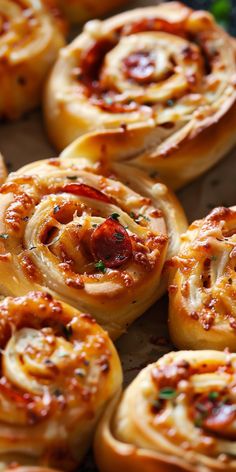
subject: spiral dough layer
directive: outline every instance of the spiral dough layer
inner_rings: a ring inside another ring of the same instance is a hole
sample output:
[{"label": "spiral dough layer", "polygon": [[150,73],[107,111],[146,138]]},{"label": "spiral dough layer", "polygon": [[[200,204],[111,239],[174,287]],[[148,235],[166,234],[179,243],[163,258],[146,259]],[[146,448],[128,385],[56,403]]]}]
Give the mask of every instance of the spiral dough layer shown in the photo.
[{"label": "spiral dough layer", "polygon": [[[162,271],[165,260],[178,252],[181,232],[186,231],[186,221],[182,210],[174,196],[169,192],[165,185],[153,180],[138,172],[127,179],[127,170],[121,166],[117,175],[105,169],[97,169],[77,158],[65,158],[41,161],[28,166],[11,175],[0,191],[0,268],[4,273],[0,286],[0,291],[5,295],[19,296],[33,289],[49,290],[56,297],[94,316],[102,326],[108,330],[112,337],[116,337],[126,330],[128,325],[148,308],[168,288],[163,284]],[[130,184],[131,188],[127,187],[123,182]]]},{"label": "spiral dough layer", "polygon": [[226,208],[215,208],[206,218],[193,222],[188,230],[182,237],[182,242],[180,252],[171,262],[169,294],[170,301],[169,318],[170,333],[173,341],[178,348],[188,348],[195,349],[210,348],[223,349],[227,347],[235,351],[236,343],[236,307],[235,303],[236,275],[236,207]]},{"label": "spiral dough layer", "polygon": [[227,35],[216,23],[209,13],[202,11],[194,11],[177,2],[168,2],[158,6],[135,10],[121,14],[103,22],[95,21],[88,23],[81,34],[68,46],[62,50],[47,84],[44,103],[46,123],[51,140],[60,150],[80,135],[89,131],[101,129],[114,130],[114,146],[120,146],[120,153],[117,158],[122,159],[122,147],[117,136],[133,131],[132,150],[130,157],[126,157],[130,164],[157,172],[171,186],[177,188],[199,175],[215,163],[235,144],[236,108],[236,69],[235,40]]},{"label": "spiral dough layer", "polygon": [[54,0],[0,0],[0,119],[15,119],[37,106],[41,102],[42,87],[50,67],[56,59],[59,49],[64,46],[65,24],[61,17]]},{"label": "spiral dough layer", "polygon": [[88,314],[83,314],[59,301],[54,300],[51,295],[40,292],[29,292],[25,297],[7,298],[0,303],[0,338],[1,360],[0,395],[0,465],[6,463],[4,471],[15,464],[27,464],[28,468],[20,468],[18,472],[41,472],[38,468],[34,469],[33,465],[58,468],[64,471],[75,470],[89,446],[96,422],[109,399],[115,394],[120,387],[122,379],[121,366],[116,352],[108,336]]},{"label": "spiral dough layer", "polygon": [[126,390],[121,399],[114,401],[107,410],[98,428],[95,443],[95,455],[100,472],[119,472],[123,470],[133,472],[201,472],[236,471],[236,399],[235,395],[236,383],[236,355],[218,351],[206,351],[182,351],[169,353],[154,364],[150,365],[143,370]]}]

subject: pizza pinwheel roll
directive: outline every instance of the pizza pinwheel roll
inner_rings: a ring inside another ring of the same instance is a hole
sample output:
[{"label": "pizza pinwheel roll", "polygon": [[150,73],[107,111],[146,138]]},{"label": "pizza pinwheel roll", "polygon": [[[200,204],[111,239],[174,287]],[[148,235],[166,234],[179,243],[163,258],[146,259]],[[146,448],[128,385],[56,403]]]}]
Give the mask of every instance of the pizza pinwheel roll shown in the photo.
[{"label": "pizza pinwheel roll", "polygon": [[89,2],[86,0],[58,0],[59,5],[68,18],[72,23],[80,23],[85,21],[91,18],[97,18],[126,3],[126,0],[104,0],[100,1],[94,0],[89,0]]},{"label": "pizza pinwheel roll", "polygon": [[95,458],[100,472],[119,472],[123,470],[133,472],[199,472],[236,471],[236,434],[235,430],[236,420],[235,382],[236,368],[236,355],[218,351],[183,351],[169,353],[156,362],[143,369],[127,389],[121,398],[115,400],[108,408],[99,424],[95,440]]},{"label": "pizza pinwheel roll", "polygon": [[91,313],[113,338],[122,334],[131,323],[159,298],[166,288],[163,284],[162,271],[166,259],[178,253],[181,233],[186,230],[186,221],[183,211],[176,199],[164,184],[146,177],[142,172],[129,176],[126,167],[120,166],[119,173],[111,172],[87,165],[81,166],[81,160],[77,158],[40,161],[11,174],[0,190],[0,269],[5,273],[0,283],[0,292],[6,295],[22,295],[33,289],[47,289],[56,297],[84,311]]},{"label": "pizza pinwheel roll", "polygon": [[[75,470],[89,447],[96,423],[106,404],[121,386],[122,374],[119,358],[108,336],[90,315],[79,312],[75,309],[53,298],[50,294],[41,292],[29,292],[26,296],[17,298],[7,297],[0,304],[0,337],[1,359],[0,396],[0,464],[6,464],[5,470],[14,463],[57,468],[66,472]],[[28,470],[23,468],[17,472],[34,472],[34,467]],[[37,467],[35,472],[41,472]]]},{"label": "pizza pinwheel roll", "polygon": [[[84,27],[84,31],[72,43],[62,50],[47,83],[44,104],[46,124],[50,138],[57,148],[62,149],[77,137],[89,131],[101,129],[119,129],[118,136],[123,134],[128,130],[134,130],[133,148],[129,161],[133,165],[159,172],[161,177],[171,186],[177,188],[199,175],[219,160],[236,142],[235,128],[236,124],[236,55],[235,40],[220,28],[209,13],[202,11],[194,11],[177,2],[167,2],[160,5],[130,11],[107,20],[90,22]],[[115,139],[114,146],[119,146],[119,136]]]},{"label": "pizza pinwheel roll", "polygon": [[198,220],[191,224],[188,230],[182,237],[182,242],[180,252],[171,262],[169,293],[169,325],[171,338],[175,345],[182,349],[223,349],[227,347],[234,351],[236,347],[236,228],[236,207],[227,208],[220,207],[214,209],[205,219]]},{"label": "pizza pinwheel roll", "polygon": [[37,1],[31,0],[0,0],[0,119],[17,119],[26,112],[39,105],[41,99],[42,87],[51,65],[56,59],[59,49],[65,45],[64,37],[65,33],[65,24],[56,8],[54,0],[41,0]]}]

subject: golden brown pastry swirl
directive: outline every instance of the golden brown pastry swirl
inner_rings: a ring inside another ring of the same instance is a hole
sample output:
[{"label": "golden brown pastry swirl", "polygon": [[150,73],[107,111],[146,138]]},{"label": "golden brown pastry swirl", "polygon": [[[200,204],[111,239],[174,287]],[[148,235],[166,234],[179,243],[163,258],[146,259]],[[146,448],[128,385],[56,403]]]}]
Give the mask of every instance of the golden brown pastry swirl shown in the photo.
[{"label": "golden brown pastry swirl", "polygon": [[5,273],[0,285],[0,289],[3,294],[16,296],[24,294],[33,289],[49,289],[53,295],[82,310],[91,313],[98,321],[113,337],[117,337],[165,291],[166,287],[162,282],[162,270],[166,259],[177,253],[180,241],[180,235],[186,228],[186,221],[183,212],[174,196],[162,183],[152,180],[139,172],[128,178],[127,169],[120,166],[117,174],[93,167],[85,159],[83,166],[80,158],[53,159],[32,164],[10,175],[7,181],[0,190],[1,219],[0,224],[0,269]]},{"label": "golden brown pastry swirl", "polygon": [[[209,13],[202,11],[194,11],[177,2],[168,2],[158,6],[130,11],[102,22],[96,21],[87,23],[82,34],[68,46],[62,50],[48,82],[45,97],[45,114],[48,131],[52,141],[60,150],[80,135],[92,130],[105,129],[109,130],[114,129],[114,145],[119,146],[119,136],[126,131],[133,130],[132,151],[128,159],[130,164],[160,172],[161,177],[172,187],[178,187],[202,173],[221,158],[235,143],[236,107],[235,79],[236,75],[235,40],[227,35],[216,23]],[[121,150],[116,159],[123,159]]]},{"label": "golden brown pastry swirl", "polygon": [[42,91],[42,86],[50,67],[56,59],[58,51],[64,44],[65,25],[56,6],[55,0],[40,0],[36,2],[32,0],[0,0],[0,118],[13,119],[19,118],[22,114],[32,109],[40,103]]},{"label": "golden brown pastry swirl", "polygon": [[202,349],[207,348],[223,349],[228,346],[233,351],[236,345],[236,299],[235,290],[236,278],[235,274],[236,268],[236,207],[227,208],[221,207],[214,209],[206,218],[193,222],[188,230],[182,237],[182,242],[179,254],[173,260],[169,291],[170,304],[169,319],[170,334],[174,344],[180,348]]},{"label": "golden brown pastry swirl", "polygon": [[120,387],[122,379],[121,367],[117,353],[108,336],[88,314],[83,314],[61,302],[53,299],[50,294],[39,292],[30,292],[25,297],[7,298],[0,303],[0,338],[1,360],[0,395],[0,462],[13,467],[14,463],[58,468],[64,471],[75,470],[89,446],[96,422],[108,400],[112,397]]},{"label": "golden brown pastry swirl", "polygon": [[236,471],[236,451],[235,447],[236,433],[236,406],[235,401],[236,355],[218,351],[206,351],[182,351],[169,353],[154,364],[148,366],[142,371],[126,390],[121,398],[109,406],[98,428],[95,444],[95,455],[100,472],[127,470],[131,472],[201,472]]}]

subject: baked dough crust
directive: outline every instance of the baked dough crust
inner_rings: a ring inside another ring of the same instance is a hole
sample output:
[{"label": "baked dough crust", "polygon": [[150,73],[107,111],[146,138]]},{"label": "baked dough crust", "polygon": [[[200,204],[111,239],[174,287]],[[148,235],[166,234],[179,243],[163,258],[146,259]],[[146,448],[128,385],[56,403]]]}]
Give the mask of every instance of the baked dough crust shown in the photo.
[{"label": "baked dough crust", "polygon": [[[120,388],[122,381],[122,370],[117,352],[108,336],[89,314],[84,314],[57,300],[47,293],[39,292],[29,292],[26,296],[16,298],[8,297],[0,303],[2,365],[1,369],[0,390],[1,405],[0,410],[0,468],[5,462],[5,468],[0,470],[12,470],[13,464],[19,464],[19,472],[50,472],[45,467],[50,467],[70,472],[75,470],[89,448],[96,424],[107,403]],[[21,468],[20,464],[29,465]]]},{"label": "baked dough crust", "polygon": [[65,23],[59,13],[54,0],[40,0],[36,2],[33,0],[0,0],[0,119],[17,119],[40,104],[43,84],[51,66],[56,59],[59,49],[65,45]]},{"label": "baked dough crust", "polygon": [[95,438],[95,458],[100,472],[119,472],[123,470],[133,472],[199,472],[236,471],[235,446],[235,397],[234,392],[236,365],[236,355],[217,351],[180,351],[167,354],[154,364],[150,365],[141,371],[134,381],[130,384],[122,396],[115,399],[109,406],[99,424]]},{"label": "baked dough crust", "polygon": [[236,207],[226,208],[220,207],[213,210],[208,216],[191,224],[188,230],[182,237],[181,249],[177,257],[173,259],[172,264],[169,291],[169,327],[172,340],[177,347],[183,349],[223,349],[227,347],[234,352],[236,345],[236,313],[235,300],[236,278],[235,274],[236,264]]},{"label": "baked dough crust", "polygon": [[45,91],[44,104],[45,121],[50,139],[58,149],[62,149],[79,136],[91,131],[105,129],[119,131],[109,134],[109,139],[117,143],[122,155],[119,137],[127,135],[127,140],[133,133],[131,157],[127,158],[129,164],[153,171],[157,171],[166,184],[174,188],[178,188],[200,175],[212,166],[232,148],[236,141],[235,129],[236,125],[236,55],[235,40],[220,28],[209,13],[202,11],[194,11],[177,2],[167,2],[158,6],[130,11],[101,22],[97,20],[87,24],[82,33],[72,43],[62,50],[49,78]]},{"label": "baked dough crust", "polygon": [[146,311],[167,289],[167,272],[162,274],[165,261],[178,253],[180,242],[180,236],[187,228],[185,215],[175,196],[160,181],[150,178],[137,169],[129,176],[129,169],[120,164],[111,170],[104,164],[94,166],[87,156],[80,153],[76,142],[77,155],[72,154],[72,149],[60,159],[51,159],[30,164],[10,175],[0,190],[0,204],[2,217],[0,227],[1,240],[0,269],[5,273],[0,285],[0,292],[6,295],[18,296],[26,293],[30,290],[48,290],[55,296],[71,305],[90,313],[108,331],[112,338],[120,336],[135,319]]},{"label": "baked dough crust", "polygon": [[1,153],[0,154],[0,185],[6,180],[8,173],[5,163],[4,159]]},{"label": "baked dough crust", "polygon": [[104,0],[100,1],[96,0],[58,0],[59,5],[68,18],[72,23],[80,23],[88,20],[92,18],[96,18],[106,14],[115,9],[126,3],[126,0]]}]

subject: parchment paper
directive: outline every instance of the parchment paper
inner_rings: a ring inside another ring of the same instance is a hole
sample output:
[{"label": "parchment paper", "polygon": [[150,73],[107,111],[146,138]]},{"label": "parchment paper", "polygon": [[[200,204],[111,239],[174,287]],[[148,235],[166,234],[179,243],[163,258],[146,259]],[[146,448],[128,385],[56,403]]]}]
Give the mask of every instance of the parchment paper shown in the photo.
[{"label": "parchment paper", "polygon": [[[116,344],[120,354],[125,374],[125,384],[129,383],[137,374],[139,370],[173,348],[168,338],[167,320],[167,298],[165,297],[157,303],[144,315],[131,326],[127,334],[123,335]],[[183,189],[178,194],[190,222],[207,214],[211,208],[221,205],[228,206],[236,204],[235,187],[235,167],[236,149],[222,161],[205,175]],[[10,170],[15,170],[25,164],[37,160],[56,156],[55,152],[48,142],[43,127],[41,112],[39,110],[30,114],[20,121],[12,124],[0,124],[0,150],[5,158]],[[84,464],[80,469],[80,472],[96,472],[91,453],[89,454]],[[152,5],[159,2],[140,0],[135,2],[127,2],[127,7]],[[73,34],[77,34],[80,28],[76,28]]]}]

